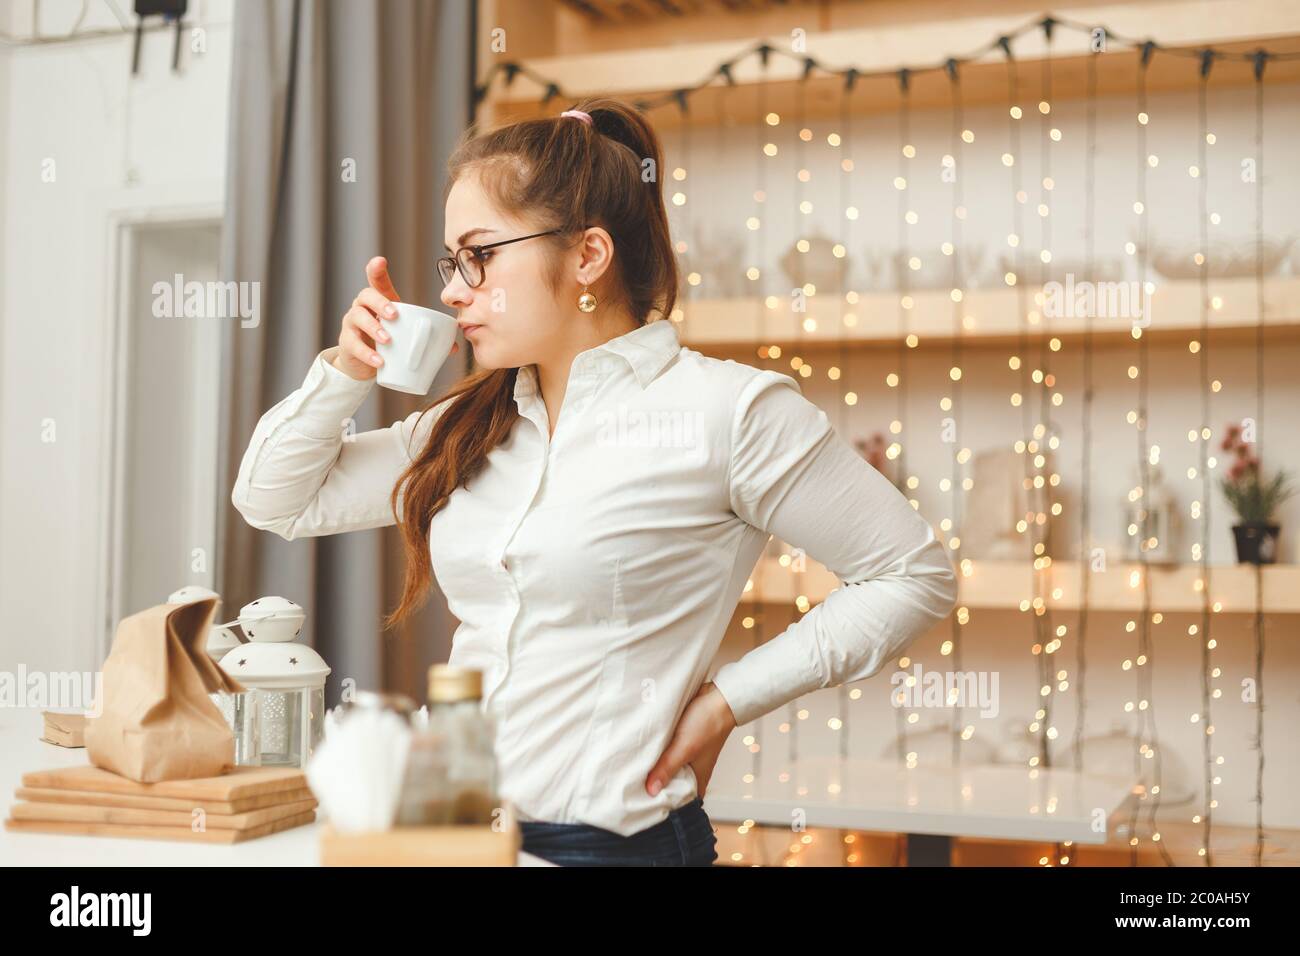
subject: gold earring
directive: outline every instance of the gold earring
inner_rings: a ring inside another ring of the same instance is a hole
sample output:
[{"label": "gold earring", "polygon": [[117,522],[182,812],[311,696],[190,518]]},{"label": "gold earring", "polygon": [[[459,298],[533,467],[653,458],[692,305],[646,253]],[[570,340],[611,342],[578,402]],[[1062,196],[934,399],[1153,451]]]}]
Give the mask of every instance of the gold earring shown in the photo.
[{"label": "gold earring", "polygon": [[584,291],[578,298],[577,304],[579,309],[585,313],[591,313],[596,309],[597,303],[596,297],[587,290],[588,286],[584,285]]}]

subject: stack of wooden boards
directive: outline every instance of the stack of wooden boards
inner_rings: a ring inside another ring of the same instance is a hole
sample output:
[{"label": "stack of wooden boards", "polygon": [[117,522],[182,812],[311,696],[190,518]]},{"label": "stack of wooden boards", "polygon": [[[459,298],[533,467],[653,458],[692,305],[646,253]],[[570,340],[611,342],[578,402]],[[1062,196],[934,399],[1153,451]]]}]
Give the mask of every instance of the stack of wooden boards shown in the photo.
[{"label": "stack of wooden boards", "polygon": [[25,773],[4,827],[12,831],[131,837],[225,844],[241,842],[314,822],[317,802],[307,786],[305,774],[297,768],[240,767],[218,777],[139,783],[106,770],[90,765]]}]

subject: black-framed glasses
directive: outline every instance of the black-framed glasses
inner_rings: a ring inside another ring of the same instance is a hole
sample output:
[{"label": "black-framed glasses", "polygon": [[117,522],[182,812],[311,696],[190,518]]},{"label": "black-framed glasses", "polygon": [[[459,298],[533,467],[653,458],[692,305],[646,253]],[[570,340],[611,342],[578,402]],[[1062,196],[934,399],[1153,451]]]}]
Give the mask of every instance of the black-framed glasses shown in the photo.
[{"label": "black-framed glasses", "polygon": [[437,267],[445,287],[449,284],[457,269],[469,288],[476,288],[482,284],[485,278],[485,259],[482,253],[496,247],[541,236],[559,233],[563,230],[555,229],[516,238],[480,245],[472,245],[459,248],[453,255],[443,257],[437,260]]}]

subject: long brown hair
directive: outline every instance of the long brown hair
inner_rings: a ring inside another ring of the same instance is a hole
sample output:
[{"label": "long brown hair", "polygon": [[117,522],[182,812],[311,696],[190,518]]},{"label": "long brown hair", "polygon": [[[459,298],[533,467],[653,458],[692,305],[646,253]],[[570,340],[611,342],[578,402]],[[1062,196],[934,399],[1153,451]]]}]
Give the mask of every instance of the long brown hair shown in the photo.
[{"label": "long brown hair", "polygon": [[[559,116],[526,120],[480,134],[471,126],[449,158],[444,204],[455,181],[471,173],[501,211],[536,222],[536,230],[560,230],[556,235],[543,237],[547,284],[557,296],[562,284],[563,251],[573,245],[588,226],[603,226],[614,242],[614,261],[596,286],[599,301],[623,307],[643,326],[654,310],[669,318],[676,302],[678,273],[661,186],[662,149],[653,127],[639,111],[612,98],[591,98],[573,107],[590,115],[592,125],[578,118]],[[385,627],[395,627],[424,602],[433,576],[427,531],[431,520],[454,492],[480,472],[490,451],[507,438],[519,414],[513,398],[517,368],[477,370],[423,409],[421,417],[443,402],[452,400],[435,422],[424,446],[400,476],[392,492],[391,505],[402,534],[407,561],[401,603],[385,620]]]}]

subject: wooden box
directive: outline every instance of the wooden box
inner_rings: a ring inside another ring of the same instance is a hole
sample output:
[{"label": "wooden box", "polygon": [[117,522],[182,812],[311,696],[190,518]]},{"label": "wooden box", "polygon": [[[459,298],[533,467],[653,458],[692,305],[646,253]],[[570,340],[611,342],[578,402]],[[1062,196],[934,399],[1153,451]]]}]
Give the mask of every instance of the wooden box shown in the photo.
[{"label": "wooden box", "polygon": [[464,825],[417,827],[395,827],[388,830],[365,833],[338,833],[329,823],[322,824],[320,840],[321,866],[516,866],[521,845],[521,833],[512,805],[506,801],[496,829],[491,825]]}]

